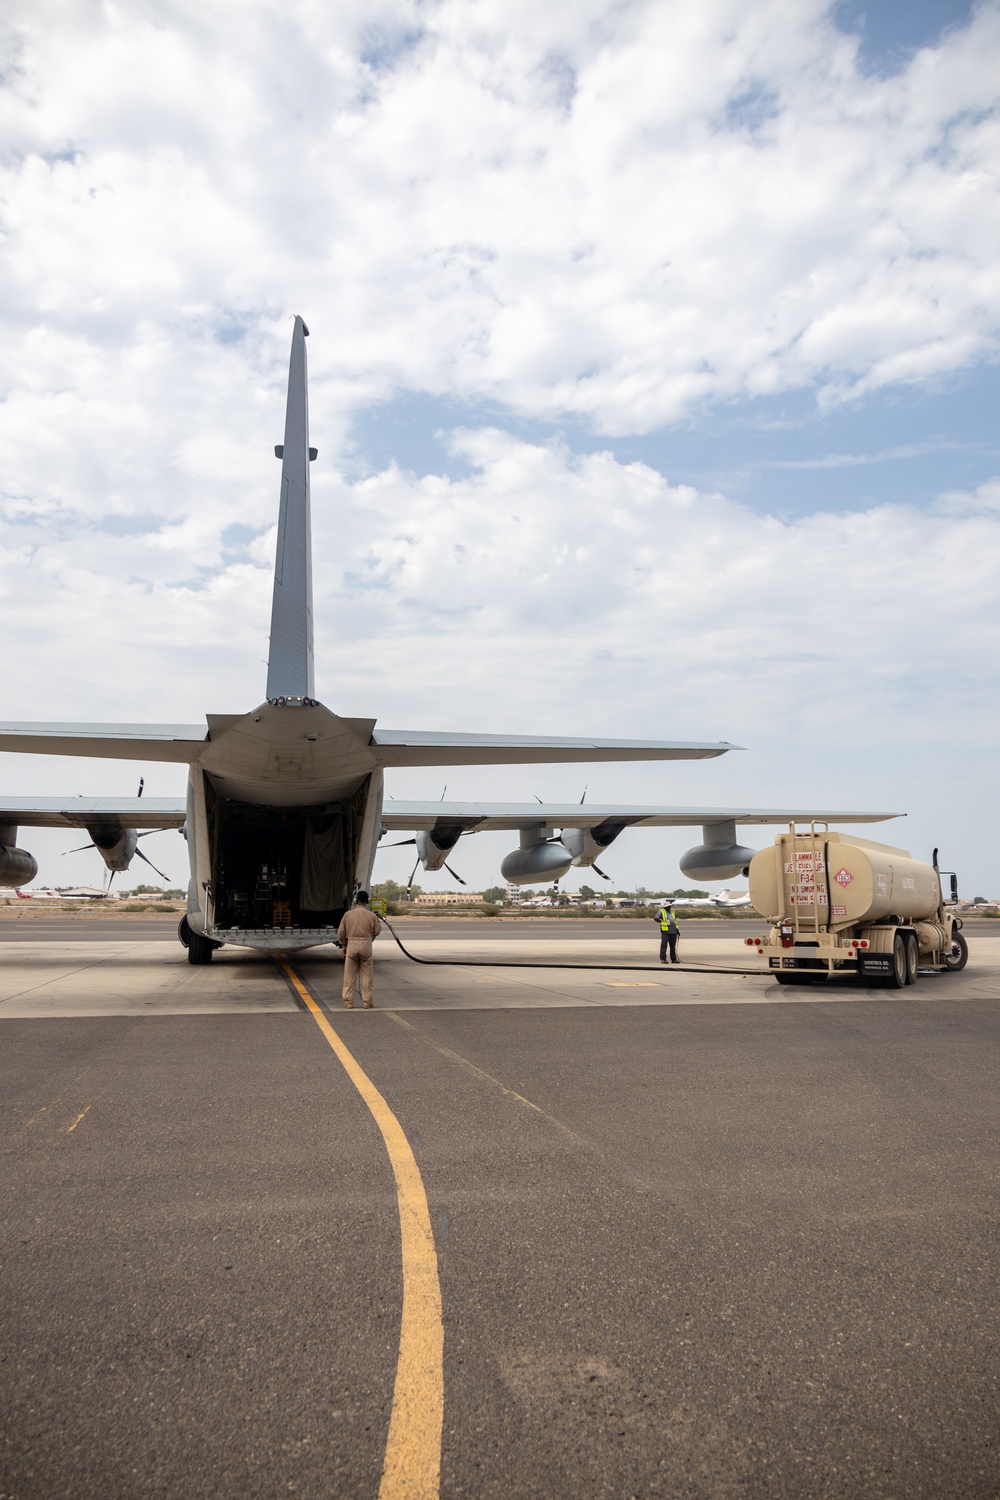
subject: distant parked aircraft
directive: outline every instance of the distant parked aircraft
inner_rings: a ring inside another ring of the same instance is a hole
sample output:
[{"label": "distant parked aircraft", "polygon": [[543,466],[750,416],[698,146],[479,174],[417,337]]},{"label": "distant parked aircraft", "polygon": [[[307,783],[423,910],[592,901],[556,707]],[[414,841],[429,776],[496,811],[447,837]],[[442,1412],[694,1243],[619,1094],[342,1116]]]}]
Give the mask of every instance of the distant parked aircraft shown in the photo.
[{"label": "distant parked aircraft", "polygon": [[718,893],[714,899],[716,905],[731,908],[751,907],[752,903],[748,891],[742,891],[733,892],[724,889]]}]

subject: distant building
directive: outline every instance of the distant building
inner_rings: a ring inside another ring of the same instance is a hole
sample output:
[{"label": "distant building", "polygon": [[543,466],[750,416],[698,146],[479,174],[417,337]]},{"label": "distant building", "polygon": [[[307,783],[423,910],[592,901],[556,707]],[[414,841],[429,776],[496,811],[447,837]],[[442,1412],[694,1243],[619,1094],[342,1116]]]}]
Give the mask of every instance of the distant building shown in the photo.
[{"label": "distant building", "polygon": [[483,893],[463,892],[423,892],[410,903],[413,907],[424,906],[446,906],[450,905],[463,906],[482,904],[483,900]]}]

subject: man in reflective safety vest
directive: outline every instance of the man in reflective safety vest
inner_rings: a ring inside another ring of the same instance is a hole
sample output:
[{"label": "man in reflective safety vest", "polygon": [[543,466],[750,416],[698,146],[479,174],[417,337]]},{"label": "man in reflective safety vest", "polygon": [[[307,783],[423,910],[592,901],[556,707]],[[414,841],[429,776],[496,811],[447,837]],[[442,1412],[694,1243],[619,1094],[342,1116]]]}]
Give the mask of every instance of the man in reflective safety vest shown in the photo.
[{"label": "man in reflective safety vest", "polygon": [[656,914],[656,919],[659,923],[661,932],[660,953],[660,963],[666,963],[667,948],[669,943],[670,962],[675,964],[679,962],[676,951],[679,928],[673,909],[672,901],[665,901]]}]

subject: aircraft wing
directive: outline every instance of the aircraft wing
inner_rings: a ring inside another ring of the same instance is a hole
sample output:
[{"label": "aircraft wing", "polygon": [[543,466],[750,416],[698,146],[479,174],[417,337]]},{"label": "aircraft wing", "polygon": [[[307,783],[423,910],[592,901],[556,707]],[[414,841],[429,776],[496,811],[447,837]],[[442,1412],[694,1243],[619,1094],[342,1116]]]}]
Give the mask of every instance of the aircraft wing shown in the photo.
[{"label": "aircraft wing", "polygon": [[135,724],[95,724],[12,721],[0,723],[0,751],[34,754],[55,754],[86,757],[189,763],[204,749],[207,735],[206,725]]},{"label": "aircraft wing", "polygon": [[38,827],[84,829],[92,825],[107,824],[125,828],[152,830],[181,828],[185,820],[186,804],[183,798],[127,797],[81,797],[8,797],[0,803],[0,823],[21,827]]},{"label": "aircraft wing", "polygon": [[724,742],[673,742],[478,734],[414,731],[397,731],[376,729],[372,742],[382,766],[389,767],[555,763],[697,759],[713,758],[740,747]]},{"label": "aircraft wing", "polygon": [[381,819],[385,831],[431,831],[437,827],[453,829],[460,826],[465,832],[499,830],[513,831],[538,825],[561,828],[660,827],[710,826],[715,823],[760,824],[807,824],[811,821],[835,823],[875,823],[903,815],[896,813],[806,809],[761,809],[742,807],[641,807],[599,804],[423,802],[386,799]]}]

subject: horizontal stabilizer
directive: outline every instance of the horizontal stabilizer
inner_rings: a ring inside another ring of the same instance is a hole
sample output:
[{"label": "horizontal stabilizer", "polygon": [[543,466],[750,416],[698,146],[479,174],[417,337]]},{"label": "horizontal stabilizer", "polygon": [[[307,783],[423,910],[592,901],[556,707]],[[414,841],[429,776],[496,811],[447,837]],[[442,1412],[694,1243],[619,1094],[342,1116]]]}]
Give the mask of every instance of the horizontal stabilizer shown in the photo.
[{"label": "horizontal stabilizer", "polygon": [[9,753],[48,754],[85,757],[187,763],[193,762],[204,749],[207,736],[206,725],[134,724],[94,724],[13,721],[0,723],[0,751]]},{"label": "horizontal stabilizer", "polygon": [[372,738],[380,764],[385,767],[593,762],[602,761],[680,760],[713,758],[740,747],[724,742],[673,742],[554,737],[522,735],[499,735],[412,731],[395,731],[378,729]]}]

